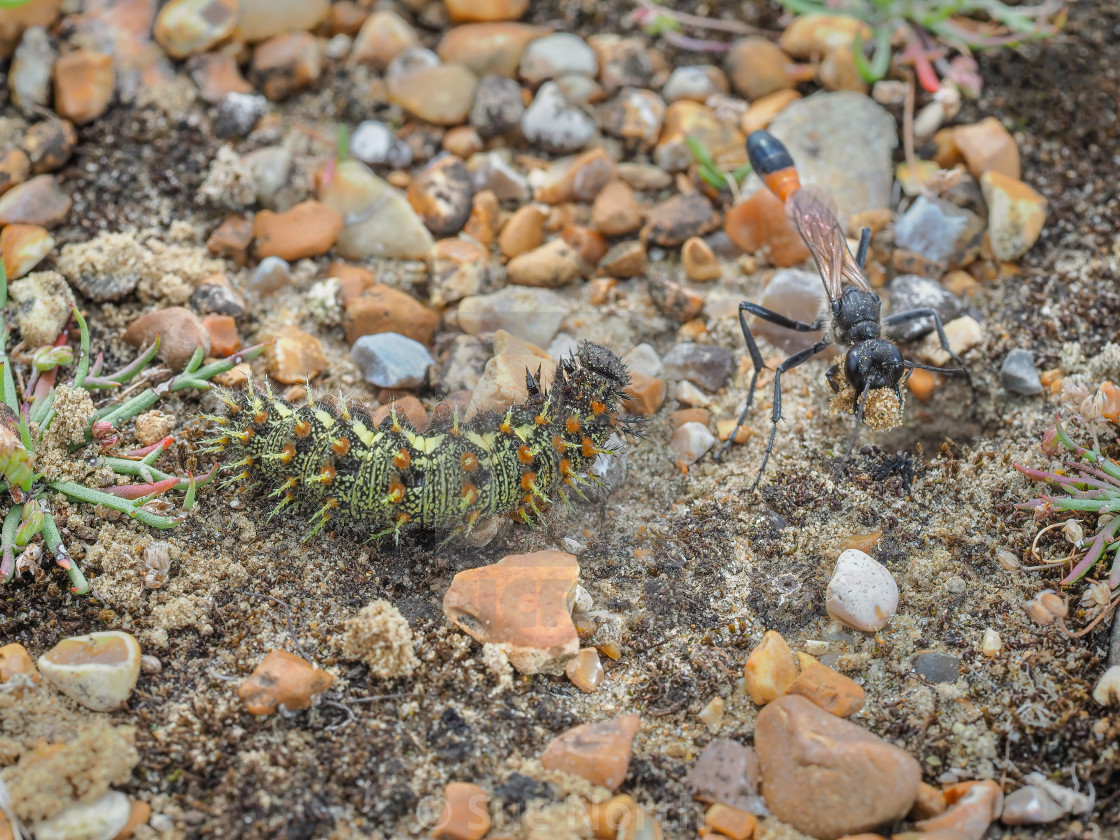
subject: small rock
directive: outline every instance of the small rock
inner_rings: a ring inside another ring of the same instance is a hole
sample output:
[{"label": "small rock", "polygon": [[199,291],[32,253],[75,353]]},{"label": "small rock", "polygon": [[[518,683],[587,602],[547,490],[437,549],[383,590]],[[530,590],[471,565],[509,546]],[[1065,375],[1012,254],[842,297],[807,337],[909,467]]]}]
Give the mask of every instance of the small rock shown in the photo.
[{"label": "small rock", "polygon": [[690,237],[683,245],[681,255],[682,264],[689,279],[698,282],[704,282],[718,280],[722,273],[717,259],[709,244],[699,237]]},{"label": "small rock", "polygon": [[280,649],[273,649],[267,654],[238,689],[238,694],[250,715],[261,716],[273,714],[281,707],[289,712],[310,708],[315,698],[330,687],[334,679],[331,674],[318,668],[301,657]]},{"label": "small rock", "polygon": [[12,102],[28,116],[34,115],[36,108],[46,107],[49,103],[52,69],[58,55],[50,38],[43,26],[31,26],[24,32],[12,61],[8,81]]},{"label": "small rock", "polygon": [[571,682],[586,693],[594,692],[603,678],[604,672],[598,652],[595,648],[582,648],[576,656],[568,662],[565,672]]},{"label": "small rock", "polygon": [[958,126],[952,129],[952,140],[955,147],[964,158],[972,175],[979,179],[984,173],[993,171],[1013,180],[1020,180],[1020,154],[1015,140],[996,117],[988,117],[975,124]]},{"label": "small rock", "polygon": [[758,792],[760,772],[758,759],[754,750],[728,738],[716,738],[707,745],[686,778],[686,785],[697,800],[709,803],[721,803],[757,815],[764,816],[770,814]]},{"label": "small rock", "polygon": [[1005,797],[999,821],[1006,825],[1037,825],[1053,822],[1065,816],[1066,812],[1064,808],[1053,800],[1045,791],[1033,785],[1025,785]]},{"label": "small rock", "polygon": [[921,831],[932,833],[945,832],[964,840],[980,840],[988,828],[1000,814],[1003,798],[1001,787],[997,782],[987,781],[969,783],[961,797],[945,812],[935,817],[915,823],[915,827]]},{"label": "small rock", "polygon": [[640,720],[637,715],[631,714],[611,720],[577,726],[560,735],[551,742],[541,756],[541,764],[548,770],[558,770],[576,775],[614,791],[622,784],[628,771],[632,749],[632,742],[640,727]]},{"label": "small rock", "polygon": [[636,230],[641,226],[644,216],[643,209],[636,199],[630,186],[619,179],[606,184],[596,197],[592,207],[591,220],[595,229],[605,236],[623,236]]},{"label": "small rock", "polygon": [[633,189],[641,191],[654,191],[667,188],[672,182],[672,176],[660,168],[651,164],[630,162],[617,164],[616,169],[617,177],[630,185]]},{"label": "small rock", "polygon": [[231,55],[221,52],[213,52],[194,56],[188,63],[192,79],[199,90],[199,97],[206,102],[217,105],[227,94],[235,93],[245,95],[253,93],[253,87],[242,75],[236,59]]},{"label": "small rock", "polygon": [[970,211],[956,206],[942,199],[922,195],[918,197],[902,217],[896,221],[894,229],[896,245],[954,269],[967,264],[978,256],[985,225],[983,220]]},{"label": "small rock", "polygon": [[676,195],[654,206],[650,212],[647,223],[642,231],[642,238],[645,243],[671,247],[682,245],[691,236],[701,236],[716,229],[720,223],[720,218],[706,197],[698,193]]},{"label": "small rock", "polygon": [[698,714],[698,718],[703,722],[711,733],[716,733],[721,726],[725,715],[725,703],[722,697],[717,696],[712,698]]},{"label": "small rock", "polygon": [[490,278],[490,258],[488,250],[477,242],[464,238],[442,239],[436,243],[431,255],[429,281],[429,299],[432,306],[442,307],[468,296],[477,295]]},{"label": "small rock", "polygon": [[912,666],[916,672],[926,679],[934,683],[953,683],[959,678],[960,660],[956,657],[935,651],[920,651],[913,656]]},{"label": "small rock", "polygon": [[830,616],[842,624],[866,632],[873,632],[883,628],[896,612],[898,603],[898,587],[891,573],[867,554],[855,549],[843,551],[838,560],[833,575],[826,591],[826,606]]},{"label": "small rock", "polygon": [[580,276],[584,270],[582,258],[563,238],[552,240],[542,246],[511,259],[507,267],[507,276],[508,282],[515,285],[548,288],[557,288],[568,284]]},{"label": "small rock", "polygon": [[1031,352],[1022,348],[1016,348],[1009,352],[1002,363],[1000,375],[1001,385],[1010,392],[1021,395],[1030,396],[1041,393],[1043,389],[1041,382],[1040,375]]},{"label": "small rock", "polygon": [[[926,308],[933,309],[940,317],[943,324],[959,316],[963,310],[960,300],[936,281],[919,275],[905,274],[896,277],[889,285],[891,313],[899,313],[915,309]],[[899,341],[910,341],[934,331],[934,321],[932,317],[924,317],[906,322],[891,330],[892,337]]]},{"label": "small rock", "polygon": [[1000,636],[996,631],[990,628],[986,628],[984,632],[981,647],[982,654],[987,657],[992,658],[998,655],[1001,649],[1002,643]]},{"label": "small rock", "polygon": [[483,373],[471,395],[470,404],[476,406],[484,406],[493,411],[501,411],[526,399],[526,370],[531,371],[535,377],[539,371],[546,388],[550,382],[555,371],[555,362],[546,356],[539,348],[533,347],[521,352],[514,350],[498,353],[486,362]]},{"label": "small rock", "polygon": [[663,379],[631,370],[631,381],[624,391],[628,399],[626,409],[629,413],[639,416],[651,416],[657,413],[664,401],[667,391],[667,385]]},{"label": "small rock", "polygon": [[[982,342],[984,335],[982,326],[971,316],[966,315],[948,322],[943,327],[949,346],[958,356]],[[941,346],[938,336],[934,333],[927,336],[918,349],[919,357],[937,366],[943,366],[951,362],[951,357]]]},{"label": "small rock", "polygon": [[595,121],[580,109],[568,103],[556,82],[546,82],[538,91],[533,101],[523,114],[521,121],[521,130],[526,140],[548,151],[560,153],[575,152],[585,147],[595,132]]},{"label": "small rock", "polygon": [[877,828],[906,816],[915,800],[921,779],[920,765],[904,751],[853,724],[829,714],[801,696],[789,695],[776,699],[759,712],[755,730],[755,745],[761,766],[763,795],[775,816],[802,832],[820,838],[835,838]]},{"label": "small rock", "polygon": [[667,280],[657,281],[651,279],[649,286],[649,294],[654,304],[661,312],[682,324],[686,323],[697,317],[703,309],[705,301],[703,296],[679,284]]},{"label": "small rock", "polygon": [[133,321],[123,334],[123,341],[133,347],[139,348],[149,346],[158,335],[160,339],[158,356],[174,369],[182,369],[201,346],[205,357],[211,351],[209,334],[199,318],[191,311],[183,307],[170,307],[164,309],[149,311]]},{"label": "small rock", "polygon": [[238,0],[239,10],[238,30],[235,34],[238,39],[252,43],[262,41],[287,31],[312,30],[327,17],[331,0]]},{"label": "small rock", "polygon": [[334,244],[342,230],[342,218],[335,210],[315,200],[307,200],[280,214],[264,209],[255,216],[253,226],[257,254],[261,257],[277,257],[289,261],[325,254]]},{"label": "small rock", "polygon": [[612,181],[615,169],[613,162],[602,148],[591,150],[580,155],[561,159],[550,165],[534,194],[535,200],[552,205],[557,205],[569,202],[592,202]]},{"label": "small rock", "polygon": [[259,295],[266,296],[271,295],[291,284],[292,279],[291,268],[288,262],[279,257],[273,256],[262,260],[254,270],[247,284],[249,290]]},{"label": "small rock", "polygon": [[534,205],[525,205],[516,210],[502,229],[498,239],[499,248],[505,257],[512,258],[537,248],[542,242],[545,217]]},{"label": "small rock", "polygon": [[261,43],[255,48],[249,74],[250,81],[270,100],[280,101],[312,86],[318,79],[321,71],[322,57],[318,41],[310,32],[286,32]]},{"label": "small rock", "polygon": [[407,50],[420,45],[416,30],[395,12],[387,10],[375,11],[366,19],[352,45],[351,56],[353,61],[371,66],[376,70],[384,70],[398,56]]},{"label": "small rock", "polygon": [[558,672],[579,650],[579,638],[570,616],[569,603],[578,579],[579,565],[574,555],[549,550],[531,554],[506,556],[496,564],[467,570],[456,574],[444,598],[443,607],[447,620],[483,644],[491,643],[505,645],[510,663],[521,673]]},{"label": "small rock", "polygon": [[242,163],[249,169],[256,184],[257,201],[270,209],[278,209],[276,199],[288,182],[293,162],[293,156],[290,150],[281,146],[270,146],[257,149],[243,156]]},{"label": "small rock", "polygon": [[235,215],[229,215],[208,238],[206,243],[208,251],[217,256],[232,260],[242,266],[247,258],[247,251],[252,242],[253,234],[253,220],[247,216]]},{"label": "small rock", "polygon": [[70,196],[60,188],[54,176],[50,175],[39,175],[15,186],[0,196],[0,226],[18,223],[36,225],[49,228],[61,223],[69,213],[72,203]]},{"label": "small rock", "polygon": [[538,288],[510,286],[492,294],[467,297],[460,302],[458,312],[460,329],[469,334],[478,335],[503,329],[518,337],[535,344],[547,346],[556,334],[562,321],[571,311],[572,305],[568,300],[549,290]]},{"label": "small rock", "polygon": [[81,705],[94,711],[109,711],[122,707],[130,697],[139,675],[141,651],[138,643],[132,635],[122,631],[105,631],[82,636],[65,638],[38,659],[38,667],[43,676],[60,691]]},{"label": "small rock", "polygon": [[203,325],[209,333],[211,342],[211,351],[215,356],[224,357],[231,355],[241,349],[243,344],[238,333],[235,320],[231,316],[210,314],[202,318]]},{"label": "small rock", "polygon": [[180,59],[194,54],[207,52],[210,48],[231,35],[237,24],[239,10],[237,0],[173,0],[161,8],[155,22],[154,38],[171,57]]},{"label": "small rock", "polygon": [[258,121],[268,110],[268,100],[263,96],[253,93],[243,93],[234,91],[227,94],[218,102],[213,127],[215,135],[220,138],[243,137],[250,133]]},{"label": "small rock", "polygon": [[359,337],[352,347],[351,356],[361,372],[365,381],[383,388],[417,388],[426,381],[428,369],[436,363],[425,346],[419,342],[395,332],[383,332]]},{"label": "small rock", "polygon": [[545,27],[509,22],[470,23],[457,26],[446,32],[437,47],[438,56],[446,63],[456,62],[466,65],[478,76],[495,75],[513,79],[515,77],[522,56],[529,42],[550,34],[551,30]]},{"label": "small rock", "polygon": [[18,675],[35,684],[40,684],[42,679],[35,667],[26,648],[20,643],[10,643],[0,647],[0,684],[11,682]]},{"label": "small rock", "polygon": [[817,81],[825,88],[832,91],[850,91],[865,95],[868,91],[868,85],[860,73],[852,47],[843,46],[830,49],[825,54],[817,69]]},{"label": "small rock", "polygon": [[513,201],[522,202],[531,197],[527,180],[509,164],[508,152],[496,151],[474,156],[468,163],[468,169],[471,173],[476,191],[489,190],[501,201]]},{"label": "small rock", "polygon": [[1111,707],[1120,705],[1120,665],[1111,665],[1102,675],[1098,681],[1092,693],[1093,698],[1100,706]]},{"label": "small rock", "polygon": [[922,781],[919,787],[918,794],[907,818],[915,821],[929,818],[942,813],[947,809],[946,797],[942,791]]},{"label": "small rock", "polygon": [[529,0],[447,0],[445,3],[450,19],[455,22],[488,21],[497,21],[516,20],[523,16],[529,7]]},{"label": "small rock", "polygon": [[484,137],[498,136],[511,132],[519,126],[525,110],[520,87],[516,81],[496,75],[489,75],[482,78],[479,82],[469,114],[469,122]]},{"label": "small rock", "polygon": [[422,68],[398,77],[390,77],[388,81],[388,93],[391,100],[418,118],[437,125],[452,126],[466,122],[478,82],[476,76],[466,67],[460,64],[444,64],[438,66]]},{"label": "small rock", "polygon": [[631,373],[638,373],[652,377],[664,377],[665,369],[660,357],[655,349],[647,343],[642,343],[637,345],[622,358]]},{"label": "small rock", "polygon": [[758,823],[757,818],[749,812],[720,803],[716,803],[709,808],[705,815],[705,824],[720,834],[733,840],[749,840],[755,833]]},{"label": "small rock", "polygon": [[872,29],[863,21],[852,16],[810,13],[797,16],[784,30],[779,41],[780,48],[794,58],[808,59],[817,54],[824,54],[835,48],[842,47],[850,51],[858,39],[865,44],[873,39]]},{"label": "small rock", "polygon": [[734,367],[734,355],[722,346],[690,343],[678,343],[663,358],[664,371],[670,379],[686,379],[699,385],[709,392],[717,391],[726,384]]},{"label": "small rock", "polygon": [[674,451],[678,456],[678,462],[690,465],[696,462],[701,458],[714,446],[716,439],[708,429],[706,425],[696,422],[687,422],[675,431],[670,442]]},{"label": "small rock", "polygon": [[336,166],[334,177],[321,191],[320,200],[342,217],[344,226],[336,244],[336,249],[341,258],[357,260],[372,257],[426,260],[434,241],[429,231],[401,193],[377,176],[358,160],[347,160]]},{"label": "small rock", "polygon": [[1017,259],[1033,246],[1038,239],[1046,219],[1048,202],[1034,190],[1020,181],[1008,177],[993,169],[980,177],[980,185],[989,210],[988,223],[992,252],[998,259],[1006,261]]},{"label": "small rock", "polygon": [[25,182],[30,172],[30,162],[25,152],[21,149],[11,148],[0,154],[0,197],[15,187]]},{"label": "small rock", "polygon": [[735,41],[726,57],[727,74],[735,91],[750,102],[777,91],[795,87],[796,81],[790,73],[791,60],[778,45],[762,37],[749,37]]},{"label": "small rock", "polygon": [[481,840],[490,829],[491,822],[488,810],[488,798],[484,790],[473,783],[451,782],[445,787],[443,807],[440,818],[433,831],[433,836],[438,840]]},{"label": "small rock", "polygon": [[83,125],[97,118],[107,109],[113,97],[115,81],[112,56],[85,49],[79,49],[59,57],[54,68],[54,94],[55,110],[58,115],[78,125]]},{"label": "small rock", "polygon": [[666,108],[664,101],[652,91],[636,88],[624,88],[600,111],[600,125],[607,134],[620,138],[633,148],[646,148],[652,146],[658,139],[662,125]]},{"label": "small rock", "polygon": [[647,259],[645,247],[641,241],[635,240],[619,243],[609,249],[598,264],[598,270],[610,277],[624,279],[641,275],[645,273],[647,268]]},{"label": "small rock", "polygon": [[111,790],[93,802],[75,802],[51,818],[34,823],[34,832],[37,840],[74,840],[78,838],[94,840],[112,840],[127,826],[132,810],[132,806],[127,794]]},{"label": "small rock", "polygon": [[761,251],[766,254],[771,264],[780,267],[797,266],[810,257],[810,251],[793,224],[788,219],[782,201],[767,189],[760,189],[728,210],[724,230],[733,243],[742,251],[751,254]]},{"label": "small rock", "polygon": [[528,84],[535,86],[565,74],[580,74],[596,78],[599,71],[598,62],[594,51],[579,37],[571,33],[559,32],[532,40],[521,55],[518,72],[522,80]]},{"label": "small rock", "polygon": [[438,236],[453,236],[463,229],[471,213],[473,193],[473,186],[470,175],[462,161],[453,155],[442,155],[434,160],[414,177],[407,191],[408,201],[432,233]]},{"label": "small rock", "polygon": [[270,337],[275,341],[266,351],[269,373],[276,380],[285,384],[302,384],[314,378],[328,368],[320,339],[292,325],[288,325],[272,333]]},{"label": "small rock", "polygon": [[766,631],[762,640],[752,651],[746,660],[745,669],[745,680],[747,692],[756,705],[765,705],[786,694],[798,676],[798,667],[796,659],[782,636],[775,631]]},{"label": "small rock", "polygon": [[598,75],[607,93],[612,93],[625,87],[649,88],[654,71],[654,65],[647,48],[647,43],[643,38],[633,37],[622,37],[614,33],[601,32],[589,37],[588,43],[596,55],[600,70]]},{"label": "small rock", "polygon": [[77,135],[73,125],[65,120],[54,119],[43,121],[30,126],[24,135],[23,148],[27,154],[33,174],[41,174],[59,170],[70,158],[77,140]]},{"label": "small rock", "polygon": [[677,67],[672,73],[662,89],[662,94],[665,100],[670,103],[680,100],[688,100],[704,104],[713,94],[727,94],[729,89],[727,77],[720,68],[710,65]]},{"label": "small rock", "polygon": [[862,709],[866,699],[865,691],[855,681],[816,661],[810,659],[801,663],[801,672],[788,688],[788,693],[805,697],[824,710],[839,717],[848,717]]},{"label": "small rock", "polygon": [[383,165],[395,168],[406,168],[412,161],[412,150],[406,143],[397,138],[393,130],[383,123],[373,120],[367,120],[360,124],[350,139],[351,154],[359,160],[370,165]]},{"label": "small rock", "polygon": [[5,269],[9,281],[20,278],[27,274],[44,258],[50,253],[55,244],[54,238],[43,228],[35,225],[9,224],[0,231],[0,253],[3,257]]},{"label": "small rock", "polygon": [[665,113],[662,130],[654,152],[654,163],[660,168],[668,172],[684,171],[695,164],[695,158],[687,142],[687,138],[692,138],[706,149],[717,163],[729,163],[737,161],[731,168],[743,162],[745,138],[735,125],[725,121],[712,109],[704,105],[686,100],[680,100],[668,106]]}]

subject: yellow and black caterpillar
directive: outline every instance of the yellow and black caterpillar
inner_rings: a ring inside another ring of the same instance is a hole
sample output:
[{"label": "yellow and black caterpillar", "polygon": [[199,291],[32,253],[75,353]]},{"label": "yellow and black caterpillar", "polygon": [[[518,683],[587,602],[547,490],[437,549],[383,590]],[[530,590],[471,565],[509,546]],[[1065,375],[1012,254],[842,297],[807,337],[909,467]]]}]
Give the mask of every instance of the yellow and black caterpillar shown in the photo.
[{"label": "yellow and black caterpillar", "polygon": [[312,534],[333,518],[343,518],[379,529],[374,537],[414,528],[469,532],[480,519],[505,512],[527,523],[539,518],[553,491],[565,484],[582,496],[582,487],[596,481],[586,474],[597,455],[613,451],[604,447],[613,432],[636,433],[639,419],[619,417],[630,376],[620,358],[602,346],[584,342],[576,353],[560,361],[548,390],[526,369],[527,399],[500,414],[487,411],[462,422],[456,413],[439,417],[422,434],[394,409],[378,426],[363,405],[325,397],[298,408],[250,385],[245,392],[220,392],[229,413],[211,419],[223,429],[210,443],[218,450],[230,450],[242,457],[226,469],[238,470],[231,482],[259,481],[278,502],[273,514],[296,502],[314,506]]}]

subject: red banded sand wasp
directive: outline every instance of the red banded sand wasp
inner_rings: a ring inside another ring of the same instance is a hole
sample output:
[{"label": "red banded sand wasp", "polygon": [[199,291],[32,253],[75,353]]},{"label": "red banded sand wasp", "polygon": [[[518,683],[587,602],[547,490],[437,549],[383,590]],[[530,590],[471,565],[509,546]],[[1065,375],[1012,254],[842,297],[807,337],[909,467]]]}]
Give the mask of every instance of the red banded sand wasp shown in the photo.
[{"label": "red banded sand wasp", "polygon": [[[813,324],[795,320],[746,300],[739,305],[739,320],[754,369],[745,406],[718,459],[728,448],[748,416],[764,361],[747,322],[748,313],[778,326],[801,332],[825,331],[820,341],[789,356],[776,367],[770,433],[765,454],[750,492],[757,488],[771,454],[782,413],[781,376],[831,345],[846,349],[843,363],[831,365],[825,376],[835,394],[833,408],[849,408],[855,417],[854,429],[840,466],[847,464],[863,422],[877,429],[893,428],[901,423],[902,388],[914,368],[963,375],[976,395],[971,377],[963,361],[950,347],[938,313],[927,307],[881,316],[881,302],[863,272],[872,232],[863,227],[856,256],[852,256],[831,199],[819,189],[802,185],[792,159],[786,147],[768,131],[754,131],[746,141],[750,163],[769,189],[784,202],[787,214],[810,249],[825,287],[827,303]],[[884,330],[921,318],[931,318],[942,346],[959,368],[938,368],[906,360],[895,343],[883,336]]]}]

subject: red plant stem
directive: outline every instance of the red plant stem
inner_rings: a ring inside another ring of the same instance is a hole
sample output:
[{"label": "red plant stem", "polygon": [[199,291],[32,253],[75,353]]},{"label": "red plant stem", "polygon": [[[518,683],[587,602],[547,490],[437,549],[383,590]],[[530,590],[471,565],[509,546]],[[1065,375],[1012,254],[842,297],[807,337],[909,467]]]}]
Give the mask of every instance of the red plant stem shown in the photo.
[{"label": "red plant stem", "polygon": [[121,485],[103,488],[104,492],[129,500],[135,500],[150,495],[158,495],[175,488],[181,479],[172,477],[161,481],[150,484],[130,485]]},{"label": "red plant stem", "polygon": [[117,456],[122,458],[134,460],[140,460],[158,449],[165,449],[171,445],[174,441],[173,436],[167,436],[151,445],[124,453]]}]

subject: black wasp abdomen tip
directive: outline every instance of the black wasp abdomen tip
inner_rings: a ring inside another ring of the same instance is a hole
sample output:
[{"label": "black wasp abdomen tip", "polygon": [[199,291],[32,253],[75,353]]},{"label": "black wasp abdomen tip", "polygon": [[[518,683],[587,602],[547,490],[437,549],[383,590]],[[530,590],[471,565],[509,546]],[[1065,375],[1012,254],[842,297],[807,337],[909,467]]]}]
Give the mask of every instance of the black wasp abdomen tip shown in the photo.
[{"label": "black wasp abdomen tip", "polygon": [[751,133],[747,140],[747,151],[753,169],[762,177],[794,166],[792,157],[782,142],[769,132],[764,130],[758,130]]}]

